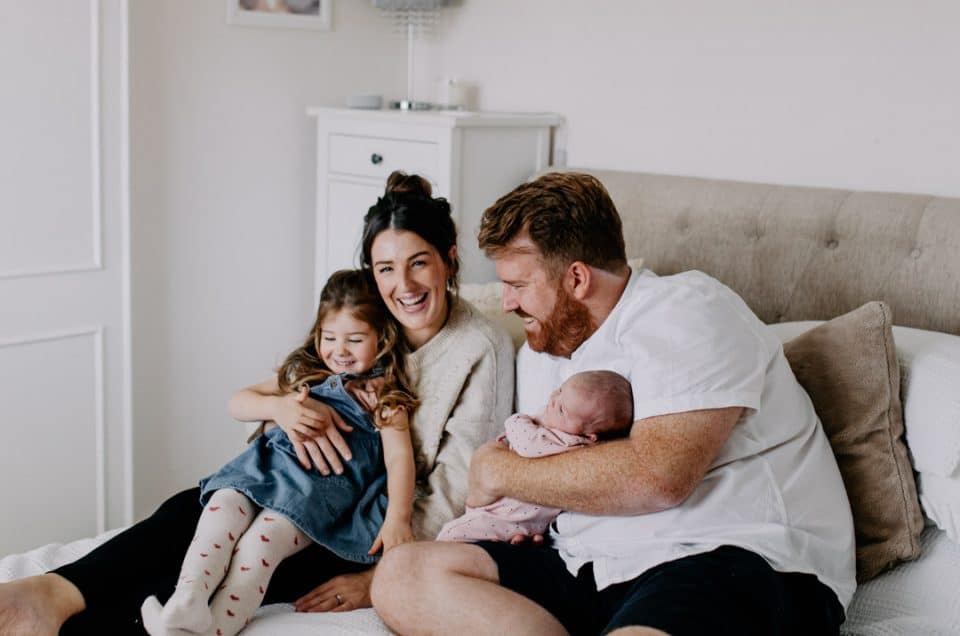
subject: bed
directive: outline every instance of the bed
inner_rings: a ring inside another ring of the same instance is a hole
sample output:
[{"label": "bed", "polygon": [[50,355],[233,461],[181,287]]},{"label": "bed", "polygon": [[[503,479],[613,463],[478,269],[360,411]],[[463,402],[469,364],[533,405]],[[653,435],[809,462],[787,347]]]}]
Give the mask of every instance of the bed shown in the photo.
[{"label": "bed", "polygon": [[[662,275],[693,269],[703,270],[736,290],[764,321],[772,324],[789,349],[805,355],[825,341],[807,334],[827,334],[834,362],[839,355],[830,325],[870,303],[872,313],[897,325],[887,330],[887,345],[896,344],[896,352],[887,351],[887,364],[853,366],[854,373],[865,376],[873,372],[896,384],[883,417],[900,416],[901,429],[884,429],[886,450],[902,447],[896,494],[905,511],[896,532],[909,537],[894,547],[871,553],[872,545],[861,545],[858,525],[858,573],[863,575],[841,633],[852,636],[960,634],[960,458],[960,199],[920,195],[849,191],[747,183],[602,170],[586,170],[603,180],[621,213],[629,256],[643,256],[645,266]],[[300,615],[285,606],[263,607],[245,635],[371,634],[389,633],[371,609],[336,615]],[[110,535],[47,547],[0,560],[0,581],[37,573],[78,557]],[[465,285],[462,292],[516,333],[517,324],[497,314],[497,286]],[[887,498],[880,482],[847,488],[853,507]],[[860,549],[880,563],[860,571]],[[835,414],[824,412],[820,419],[834,421]]]}]

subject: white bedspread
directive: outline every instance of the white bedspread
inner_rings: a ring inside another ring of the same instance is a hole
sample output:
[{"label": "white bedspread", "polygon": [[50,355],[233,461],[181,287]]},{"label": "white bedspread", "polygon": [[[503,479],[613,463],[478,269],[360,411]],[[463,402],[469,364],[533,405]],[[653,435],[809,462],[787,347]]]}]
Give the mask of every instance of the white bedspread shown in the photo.
[{"label": "white bedspread", "polygon": [[902,564],[891,571],[860,586],[848,611],[848,618],[840,631],[844,636],[899,636],[906,635],[941,636],[958,636],[960,630],[960,545],[950,540],[944,532],[934,527],[926,527],[921,537],[922,552],[920,558],[913,562]]},{"label": "white bedspread", "polygon": [[[361,634],[390,636],[392,632],[386,627],[372,609],[332,614],[316,613],[296,613],[290,605],[277,604],[260,608],[256,618],[246,630],[242,632],[244,636],[274,636],[279,634],[285,636],[354,636]],[[116,534],[119,530],[113,530],[94,538],[83,539],[66,544],[50,544],[22,554],[12,555],[0,559],[0,582],[42,573],[77,559]]]},{"label": "white bedspread", "polygon": [[[918,560],[903,565],[859,587],[841,631],[844,636],[957,636],[960,631],[960,545],[953,542],[941,531],[928,526],[921,537],[923,553]],[[243,632],[244,636],[264,636],[273,635],[296,636],[376,634],[387,635],[391,633],[371,609],[337,614],[296,614],[288,605],[273,605],[261,608],[255,621]],[[51,544],[23,554],[13,555],[0,559],[0,582],[40,573],[76,559],[112,536],[116,530],[95,538],[79,540],[65,545]]]}]

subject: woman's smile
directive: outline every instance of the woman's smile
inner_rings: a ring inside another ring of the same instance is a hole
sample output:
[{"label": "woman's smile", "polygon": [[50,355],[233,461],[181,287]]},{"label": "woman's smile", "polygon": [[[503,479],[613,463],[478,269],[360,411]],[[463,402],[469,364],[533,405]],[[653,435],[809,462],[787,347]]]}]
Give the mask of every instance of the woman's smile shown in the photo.
[{"label": "woman's smile", "polygon": [[426,292],[416,295],[406,295],[397,298],[397,301],[407,313],[416,313],[425,310],[429,293],[430,292]]}]

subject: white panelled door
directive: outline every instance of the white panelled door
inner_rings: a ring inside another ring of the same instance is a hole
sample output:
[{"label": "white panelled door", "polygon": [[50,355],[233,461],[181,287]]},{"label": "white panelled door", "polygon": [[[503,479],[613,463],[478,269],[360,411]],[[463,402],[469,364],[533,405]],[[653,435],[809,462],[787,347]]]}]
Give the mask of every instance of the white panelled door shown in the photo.
[{"label": "white panelled door", "polygon": [[18,2],[5,4],[0,25],[0,171],[0,509],[0,556],[50,542],[65,542],[131,521],[129,405],[129,301],[127,117],[127,0],[64,0],[57,2]]}]

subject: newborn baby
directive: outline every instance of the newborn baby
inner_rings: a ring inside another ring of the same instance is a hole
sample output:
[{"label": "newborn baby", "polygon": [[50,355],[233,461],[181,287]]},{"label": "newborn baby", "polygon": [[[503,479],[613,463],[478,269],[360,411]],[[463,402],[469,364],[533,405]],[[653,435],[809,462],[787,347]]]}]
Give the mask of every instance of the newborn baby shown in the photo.
[{"label": "newborn baby", "polygon": [[[552,393],[543,413],[536,417],[516,413],[505,421],[505,433],[499,437],[500,441],[506,440],[513,451],[524,457],[542,457],[593,444],[599,440],[625,435],[632,424],[632,389],[625,377],[611,371],[589,371],[574,374]],[[485,540],[508,541],[516,535],[530,536],[543,534],[561,510],[506,498],[478,508],[467,507],[463,515],[445,524],[438,535],[436,540],[467,542]]]}]

